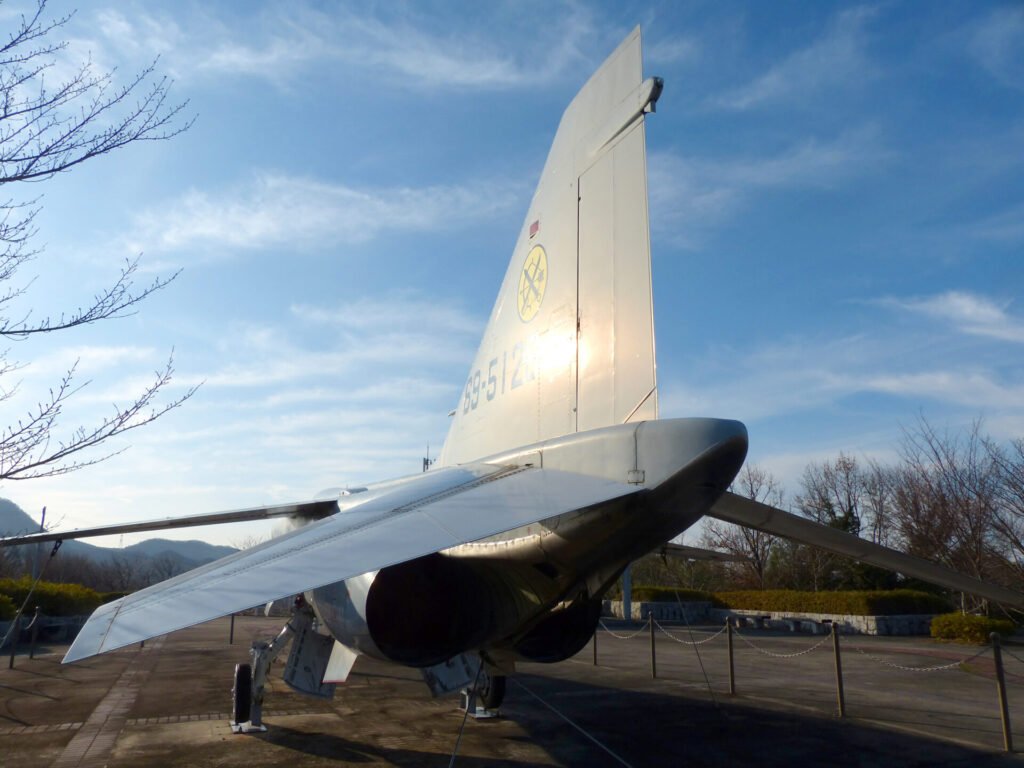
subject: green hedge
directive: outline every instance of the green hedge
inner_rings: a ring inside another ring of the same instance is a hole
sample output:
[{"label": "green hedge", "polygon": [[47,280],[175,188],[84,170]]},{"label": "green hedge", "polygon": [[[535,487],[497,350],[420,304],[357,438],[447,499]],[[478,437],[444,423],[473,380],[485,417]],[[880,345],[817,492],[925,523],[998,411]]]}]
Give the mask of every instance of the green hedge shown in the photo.
[{"label": "green hedge", "polygon": [[940,614],[951,610],[950,604],[943,598],[923,592],[910,590],[822,592],[805,592],[789,590],[752,590],[709,593],[696,590],[651,586],[635,586],[633,590],[633,600],[658,602],[697,601],[711,602],[715,607],[742,610],[756,610],[782,612],[863,615]]},{"label": "green hedge", "polygon": [[[25,612],[30,614],[34,613],[35,606],[39,606],[43,614],[50,616],[88,615],[102,603],[101,597],[96,591],[77,584],[62,584],[39,581]],[[21,605],[31,588],[32,580],[27,576],[20,579],[0,579],[0,595],[5,595],[16,605]]]},{"label": "green hedge", "polygon": [[1013,621],[956,613],[949,613],[934,617],[931,623],[931,636],[935,638],[985,644],[990,643],[990,635],[994,632],[1004,636],[1009,636],[1016,630]]},{"label": "green hedge", "polygon": [[12,600],[8,597],[6,595],[0,594],[0,621],[12,620],[17,611],[17,608]]},{"label": "green hedge", "polygon": [[685,602],[711,602],[717,607],[726,607],[717,601],[712,593],[699,590],[677,588],[658,586],[634,586],[632,590],[632,600],[636,602],[669,602],[674,603],[678,601]]}]

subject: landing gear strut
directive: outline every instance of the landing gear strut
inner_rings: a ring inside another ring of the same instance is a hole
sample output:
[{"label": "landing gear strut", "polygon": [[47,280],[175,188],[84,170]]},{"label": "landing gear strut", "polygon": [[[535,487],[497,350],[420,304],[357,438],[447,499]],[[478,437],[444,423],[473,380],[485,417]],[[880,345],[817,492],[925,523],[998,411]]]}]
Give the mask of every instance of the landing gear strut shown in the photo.
[{"label": "landing gear strut", "polygon": [[498,710],[504,698],[506,689],[506,675],[490,674],[485,666],[481,673],[477,689],[477,695],[483,707],[489,710]]},{"label": "landing gear strut", "polygon": [[475,719],[485,719],[500,716],[499,708],[504,698],[506,687],[506,676],[490,672],[485,663],[479,672],[475,688],[464,688],[461,692],[461,709]]},{"label": "landing gear strut", "polygon": [[254,641],[251,648],[252,664],[237,664],[235,671],[231,729],[236,733],[267,731],[262,722],[262,708],[265,687],[271,664],[291,642],[292,650],[284,671],[284,680],[292,688],[302,693],[330,699],[334,693],[334,684],[322,682],[334,640],[316,631],[314,612],[300,595],[295,602],[291,618],[273,641]]}]

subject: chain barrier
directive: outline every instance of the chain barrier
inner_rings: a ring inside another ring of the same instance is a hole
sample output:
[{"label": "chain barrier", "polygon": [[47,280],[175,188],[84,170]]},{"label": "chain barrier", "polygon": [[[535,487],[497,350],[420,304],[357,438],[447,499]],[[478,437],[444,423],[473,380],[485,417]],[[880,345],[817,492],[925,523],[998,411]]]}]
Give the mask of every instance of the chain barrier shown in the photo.
[{"label": "chain barrier", "polygon": [[734,629],[734,634],[755,650],[769,657],[784,659],[795,658],[812,652],[818,648],[831,638],[829,634],[823,635],[821,639],[813,645],[808,648],[792,653],[785,654],[772,652],[762,648],[753,643],[737,629]]},{"label": "chain barrier", "polygon": [[1001,650],[1004,655],[1009,655],[1017,661],[1024,664],[1024,659],[1021,658],[1008,649],[1006,646],[1001,646]]},{"label": "chain barrier", "polygon": [[715,633],[699,641],[689,641],[681,639],[674,635],[669,631],[655,618],[654,623],[659,629],[663,633],[675,642],[689,646],[695,646],[704,644],[716,638],[726,631],[726,626],[724,625]]},{"label": "chain barrier", "polygon": [[886,660],[879,656],[868,652],[856,645],[846,644],[862,655],[875,661],[885,666],[904,671],[915,672],[931,672],[944,671],[956,668],[979,657],[991,650],[990,646],[984,647],[976,653],[969,657],[946,664],[932,666],[930,667],[914,667],[897,664]]},{"label": "chain barrier", "polygon": [[624,640],[628,640],[633,638],[647,630],[647,626],[645,625],[632,634],[625,635],[621,635],[613,631],[601,620],[599,624],[608,634],[617,639]]}]

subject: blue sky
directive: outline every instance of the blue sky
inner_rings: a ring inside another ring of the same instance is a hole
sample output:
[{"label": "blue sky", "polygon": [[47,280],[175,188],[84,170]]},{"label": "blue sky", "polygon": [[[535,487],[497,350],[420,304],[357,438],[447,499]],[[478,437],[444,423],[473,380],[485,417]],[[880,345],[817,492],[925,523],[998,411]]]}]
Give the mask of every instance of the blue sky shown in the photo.
[{"label": "blue sky", "polygon": [[[306,499],[321,489],[417,472],[427,444],[438,451],[562,111],[582,83],[635,24],[644,27],[645,74],[663,76],[666,88],[647,130],[659,387],[663,416],[711,415],[743,419],[751,434],[750,458],[777,473],[792,497],[805,462],[845,453],[890,459],[902,432],[920,416],[955,429],[980,416],[999,439],[1024,436],[1024,10],[1018,3],[392,3],[89,3],[69,22],[59,71],[86,57],[127,77],[156,56],[197,119],[193,129],[170,142],[134,146],[23,193],[44,193],[38,240],[46,252],[26,270],[36,313],[80,305],[115,275],[119,263],[141,252],[147,276],[185,270],[134,317],[12,347],[26,394],[49,385],[77,358],[89,383],[66,412],[65,429],[93,419],[137,391],[174,348],[178,387],[206,382],[187,405],[117,446],[130,450],[104,464],[63,478],[10,484],[0,490],[34,515],[44,505],[68,527]],[[208,530],[208,539],[227,544],[266,530],[238,528]],[[4,419],[13,421],[26,401],[5,403]],[[0,22],[10,27],[17,3],[0,7]]]}]

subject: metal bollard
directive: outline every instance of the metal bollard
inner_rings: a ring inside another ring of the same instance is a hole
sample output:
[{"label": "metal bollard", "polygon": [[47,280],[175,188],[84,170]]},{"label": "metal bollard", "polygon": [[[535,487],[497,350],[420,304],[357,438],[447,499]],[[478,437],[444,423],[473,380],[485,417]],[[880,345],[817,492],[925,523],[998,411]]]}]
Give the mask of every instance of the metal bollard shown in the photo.
[{"label": "metal bollard", "polygon": [[233,644],[235,624],[235,615],[236,614],[232,613],[230,619],[229,645]]},{"label": "metal bollard", "polygon": [[31,630],[29,659],[34,659],[34,654],[36,646],[38,635],[39,624],[41,620],[41,610],[39,606],[36,606],[34,616],[30,625]]},{"label": "metal bollard", "polygon": [[655,629],[653,611],[649,615],[650,640],[651,650],[651,668],[652,678],[656,678],[656,663],[655,640]]},{"label": "metal bollard", "polygon": [[839,636],[839,626],[838,622],[832,621],[832,630],[836,678],[837,701],[838,707],[838,715],[841,719],[845,717],[845,701],[841,660],[841,656]]},{"label": "metal bollard", "polygon": [[999,635],[993,631],[990,636],[992,644],[1001,719],[1005,752],[1013,752],[1011,726],[1010,722],[1000,641]]},{"label": "metal bollard", "polygon": [[733,630],[732,622],[727,616],[726,621],[727,634],[729,693],[731,695],[735,695],[736,691],[735,686],[734,657]]}]

